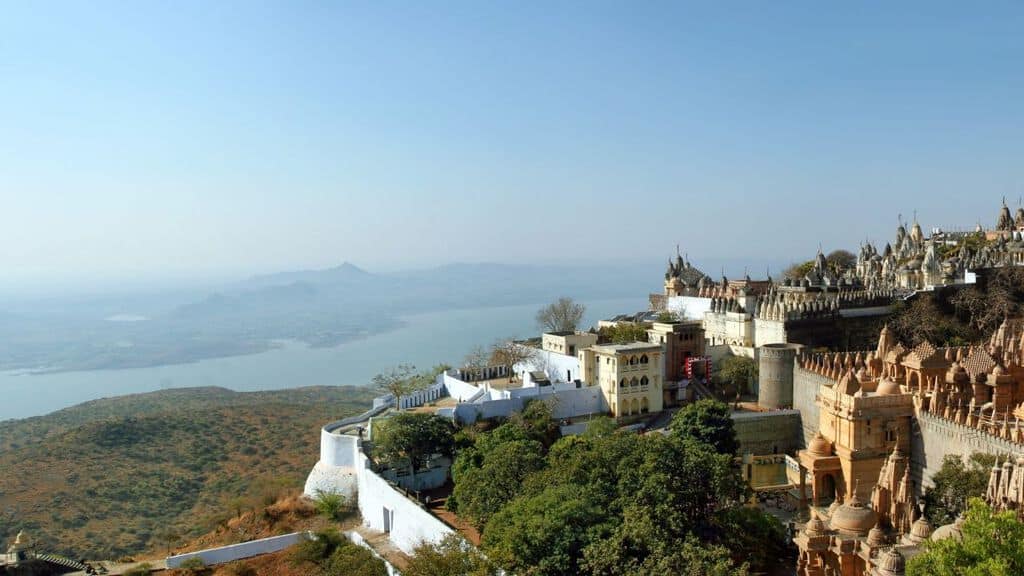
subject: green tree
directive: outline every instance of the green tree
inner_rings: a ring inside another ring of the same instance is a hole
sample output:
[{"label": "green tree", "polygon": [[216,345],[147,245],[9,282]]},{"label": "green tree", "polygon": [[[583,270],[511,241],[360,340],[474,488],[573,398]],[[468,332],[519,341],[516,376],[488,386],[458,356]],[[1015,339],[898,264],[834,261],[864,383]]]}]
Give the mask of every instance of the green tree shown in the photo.
[{"label": "green tree", "polygon": [[852,252],[842,249],[837,249],[826,255],[826,261],[833,272],[840,273],[855,266],[857,258]]},{"label": "green tree", "polygon": [[996,459],[994,455],[982,453],[972,453],[966,460],[958,455],[948,455],[944,457],[940,470],[932,477],[933,486],[927,489],[923,497],[926,515],[934,527],[950,523],[966,510],[969,498],[982,496],[985,492],[992,467]]},{"label": "green tree", "polygon": [[472,546],[462,538],[454,534],[450,534],[438,543],[424,543],[416,547],[406,566],[402,570],[403,576],[497,576],[499,572],[496,566],[476,548]]},{"label": "green tree", "polygon": [[617,344],[627,344],[635,342],[646,342],[648,339],[647,333],[648,325],[643,323],[627,322],[619,322],[614,325],[602,327],[599,331],[599,336],[602,342],[611,342]]},{"label": "green tree", "polygon": [[579,574],[583,549],[594,536],[610,530],[610,519],[605,508],[592,498],[585,487],[569,484],[549,487],[536,496],[518,498],[499,511],[488,524],[483,535],[483,545],[490,558],[508,572],[528,576],[555,576]]},{"label": "green tree", "polygon": [[801,280],[813,269],[815,264],[813,260],[809,260],[801,263],[794,263],[784,270],[783,276],[791,280],[797,281]]},{"label": "green tree", "polygon": [[756,362],[752,359],[740,356],[728,356],[719,361],[719,369],[715,377],[720,384],[726,384],[731,386],[735,390],[741,393],[748,393],[751,389],[752,385],[758,376],[758,367]]},{"label": "green tree", "polygon": [[407,459],[415,471],[425,467],[430,457],[436,454],[451,456],[454,450],[454,427],[449,420],[435,415],[423,413],[402,412],[395,414],[389,418],[375,422],[373,434],[373,454],[385,463],[394,464]]},{"label": "green tree", "polygon": [[718,453],[732,455],[736,454],[739,449],[739,443],[736,436],[730,408],[724,403],[709,399],[703,399],[685,407],[674,415],[671,422],[671,434],[678,439],[688,437],[712,446]]},{"label": "green tree", "polygon": [[578,329],[586,309],[584,305],[577,303],[572,299],[567,297],[563,297],[537,311],[535,318],[538,328],[544,332],[557,332],[574,331]]},{"label": "green tree", "polygon": [[541,469],[544,463],[542,444],[533,440],[516,440],[500,444],[485,454],[480,467],[472,466],[460,467],[457,475],[452,474],[455,479],[455,487],[448,505],[455,505],[459,514],[464,516],[480,528],[486,525],[493,514],[500,510],[502,506],[514,498],[527,475]]},{"label": "green tree", "polygon": [[926,541],[923,552],[908,561],[907,576],[1012,576],[1024,574],[1024,523],[1017,520],[1015,511],[996,513],[980,499],[974,498],[969,501],[966,517],[961,527],[962,539],[949,538],[937,541]]}]

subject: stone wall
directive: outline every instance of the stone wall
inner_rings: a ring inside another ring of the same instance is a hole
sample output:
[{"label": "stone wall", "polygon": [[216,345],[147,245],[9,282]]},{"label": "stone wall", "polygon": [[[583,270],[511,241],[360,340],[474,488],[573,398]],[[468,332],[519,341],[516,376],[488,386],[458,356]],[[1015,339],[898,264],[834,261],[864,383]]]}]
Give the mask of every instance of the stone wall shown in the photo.
[{"label": "stone wall", "polygon": [[733,413],[733,420],[741,454],[750,453],[758,455],[781,454],[794,451],[800,447],[800,413],[795,410],[779,410],[768,412],[739,412]]},{"label": "stone wall", "polygon": [[809,442],[819,430],[819,408],[816,402],[816,398],[821,388],[832,381],[813,372],[805,370],[794,364],[793,395],[793,408],[799,411],[801,418],[802,441],[801,448],[806,447]]},{"label": "stone wall", "polygon": [[759,363],[758,380],[758,403],[761,407],[773,409],[793,407],[793,394],[794,362],[800,345],[775,343],[758,348]]},{"label": "stone wall", "polygon": [[965,455],[975,452],[1006,455],[1016,455],[1021,453],[1024,447],[1008,441],[944,419],[926,412],[920,412],[917,416],[911,441],[911,474],[916,487],[922,487],[931,484],[932,477],[940,468],[944,457],[948,455]]}]

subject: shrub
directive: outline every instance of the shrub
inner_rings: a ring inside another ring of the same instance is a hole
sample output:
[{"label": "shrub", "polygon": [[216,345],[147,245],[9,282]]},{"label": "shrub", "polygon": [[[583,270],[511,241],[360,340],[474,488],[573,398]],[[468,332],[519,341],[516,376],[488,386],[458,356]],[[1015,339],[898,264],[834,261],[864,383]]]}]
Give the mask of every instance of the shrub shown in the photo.
[{"label": "shrub", "polygon": [[344,495],[337,493],[318,490],[315,502],[315,507],[320,514],[329,519],[335,521],[341,521],[350,511],[350,507]]}]

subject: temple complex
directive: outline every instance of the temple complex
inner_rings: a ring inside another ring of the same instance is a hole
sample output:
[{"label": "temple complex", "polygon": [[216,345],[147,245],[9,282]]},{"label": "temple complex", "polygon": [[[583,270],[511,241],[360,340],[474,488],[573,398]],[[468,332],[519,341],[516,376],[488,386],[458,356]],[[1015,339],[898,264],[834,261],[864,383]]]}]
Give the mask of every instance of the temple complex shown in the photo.
[{"label": "temple complex", "polygon": [[918,545],[926,539],[956,536],[956,524],[932,530],[917,503],[923,484],[945,455],[980,451],[1007,455],[1004,463],[993,468],[986,498],[996,509],[1024,510],[1024,457],[1010,455],[1024,454],[1024,321],[1007,319],[983,346],[940,348],[926,342],[910,349],[895,341],[888,327],[880,331],[877,348],[866,352],[813,354],[801,352],[796,358],[797,386],[807,385],[812,374],[816,382],[817,431],[798,456],[810,518],[794,540],[799,549],[798,574],[804,576],[901,575],[906,558],[918,553]]},{"label": "temple complex", "polygon": [[925,237],[916,217],[909,232],[901,222],[897,228],[894,242],[887,243],[880,252],[872,243],[862,243],[854,270],[854,276],[859,284],[875,290],[900,289],[916,290],[972,282],[972,272],[981,269],[1024,265],[1024,208],[1018,208],[1016,216],[1012,217],[1004,199],[994,229],[984,230],[979,224],[972,232],[945,232],[936,228],[930,237]]}]

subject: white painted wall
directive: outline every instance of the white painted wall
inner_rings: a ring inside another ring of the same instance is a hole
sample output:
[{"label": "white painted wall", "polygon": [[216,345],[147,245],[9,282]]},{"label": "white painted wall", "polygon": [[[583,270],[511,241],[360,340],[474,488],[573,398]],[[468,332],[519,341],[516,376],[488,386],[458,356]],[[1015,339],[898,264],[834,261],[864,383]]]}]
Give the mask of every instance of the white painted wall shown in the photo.
[{"label": "white painted wall", "polygon": [[179,567],[186,561],[198,557],[208,566],[229,562],[237,560],[280,551],[311,537],[308,532],[296,532],[252,541],[168,557],[166,561],[168,569],[174,569]]},{"label": "white painted wall", "polygon": [[358,475],[359,507],[364,526],[379,532],[389,532],[389,539],[397,548],[410,555],[418,545],[425,542],[438,543],[447,535],[455,532],[420,505],[407,497],[370,470],[365,457],[360,452],[360,458],[365,465]]},{"label": "white painted wall", "polygon": [[676,314],[682,319],[691,320],[703,320],[705,312],[710,311],[711,307],[711,299],[707,298],[688,296],[674,296],[667,298],[666,307],[667,310]]},{"label": "white painted wall", "polygon": [[524,374],[523,381],[523,386],[529,386],[533,384],[528,372],[533,371],[544,371],[552,382],[570,382],[577,379],[581,379],[579,361],[577,357],[544,350],[537,350],[534,357],[514,366],[514,371],[518,374]]},{"label": "white painted wall", "polygon": [[468,401],[481,393],[483,389],[472,384],[465,382],[446,373],[442,374],[442,376],[444,386],[449,396],[459,401]]}]

